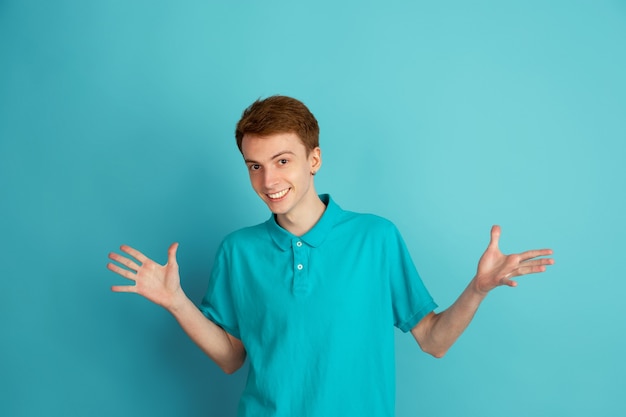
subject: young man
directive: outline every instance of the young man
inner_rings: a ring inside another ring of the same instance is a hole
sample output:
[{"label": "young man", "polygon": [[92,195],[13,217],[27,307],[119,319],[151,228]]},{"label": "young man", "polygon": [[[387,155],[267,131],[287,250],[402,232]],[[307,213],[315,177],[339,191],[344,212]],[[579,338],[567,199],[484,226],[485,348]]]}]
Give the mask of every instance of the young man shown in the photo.
[{"label": "young man", "polygon": [[240,368],[247,355],[250,363],[247,385],[240,401],[239,416],[322,416],[327,417],[352,415],[393,416],[395,392],[394,326],[412,334],[423,351],[441,358],[467,326],[487,293],[499,285],[516,286],[513,277],[544,271],[554,260],[540,257],[553,253],[550,249],[534,250],[506,256],[497,248],[501,228],[493,226],[489,245],[479,261],[477,273],[455,303],[443,312],[435,313],[436,305],[420,279],[400,234],[391,222],[376,216],[343,211],[329,195],[317,195],[313,178],[322,165],[317,120],[301,102],[289,97],[275,96],[256,102],[244,111],[236,130],[237,143],[245,161],[253,188],[273,213],[266,222],[234,232],[225,238],[218,250],[206,295],[199,310],[181,289],[176,259],[177,243],[169,247],[167,265],[158,265],[135,249],[125,246],[120,247],[127,256],[111,253],[108,269],[132,281],[135,285],[111,287],[114,292],[136,292],[170,311],[194,342],[226,372],[231,373]]}]

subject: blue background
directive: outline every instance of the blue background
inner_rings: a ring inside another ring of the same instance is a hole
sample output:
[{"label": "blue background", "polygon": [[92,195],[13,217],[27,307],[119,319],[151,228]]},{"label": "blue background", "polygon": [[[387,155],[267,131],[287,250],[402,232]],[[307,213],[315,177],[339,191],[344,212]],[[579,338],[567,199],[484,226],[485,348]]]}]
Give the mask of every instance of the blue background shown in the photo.
[{"label": "blue background", "polygon": [[552,246],[557,263],[546,274],[524,278],[517,289],[498,288],[485,302],[468,330],[442,361],[423,355],[411,337],[397,332],[397,416],[613,416],[626,414],[624,266],[626,125],[626,1],[342,1],[278,2],[0,0],[0,244],[2,289],[0,307],[0,416],[233,416],[246,371],[226,377],[189,341],[168,313],[135,295],[110,293],[109,286],[122,281],[105,269],[107,253],[125,242],[164,263],[168,244],[178,240],[183,286],[196,303],[203,295],[217,244],[228,231],[267,219],[267,209],[252,191],[232,134],[241,111],[256,98],[278,93],[297,96],[310,107],[320,122],[324,165],[317,179],[318,192],[330,192],[343,208],[380,214],[397,223],[431,292],[442,307],[450,305],[472,277],[494,222],[503,225],[501,247],[506,252]]}]

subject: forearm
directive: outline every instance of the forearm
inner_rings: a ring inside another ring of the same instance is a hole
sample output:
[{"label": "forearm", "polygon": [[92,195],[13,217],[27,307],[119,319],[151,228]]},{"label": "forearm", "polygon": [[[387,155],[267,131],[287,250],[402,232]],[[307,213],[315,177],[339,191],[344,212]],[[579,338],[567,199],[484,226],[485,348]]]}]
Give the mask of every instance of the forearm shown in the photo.
[{"label": "forearm", "polygon": [[443,357],[448,350],[465,330],[473,318],[479,306],[484,299],[487,293],[480,291],[476,288],[476,280],[473,279],[456,301],[446,310],[438,314],[432,313],[421,321],[412,331],[415,338],[419,344],[422,350],[438,358]]},{"label": "forearm", "polygon": [[515,287],[518,283],[512,278],[528,274],[545,272],[547,266],[555,264],[553,258],[542,258],[553,253],[551,249],[542,249],[526,251],[518,254],[504,255],[498,247],[500,232],[500,226],[493,226],[491,232],[491,240],[486,250],[481,257],[477,269],[477,274],[454,304],[450,308],[439,314],[431,313],[420,321],[411,331],[423,350],[437,357],[442,357],[468,326],[475,314],[480,304],[489,292],[495,288],[501,286]]},{"label": "forearm", "polygon": [[226,373],[233,373],[241,367],[246,357],[246,353],[244,348],[240,341],[232,337],[223,329],[205,317],[202,313],[186,295],[181,294],[175,304],[167,309],[176,319],[182,328],[192,340],[195,343]]}]

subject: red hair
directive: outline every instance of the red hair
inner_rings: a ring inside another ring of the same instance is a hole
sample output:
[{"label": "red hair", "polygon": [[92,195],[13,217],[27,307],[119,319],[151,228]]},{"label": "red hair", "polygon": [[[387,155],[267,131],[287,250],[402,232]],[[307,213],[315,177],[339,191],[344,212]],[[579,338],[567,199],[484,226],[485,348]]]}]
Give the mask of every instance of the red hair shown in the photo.
[{"label": "red hair", "polygon": [[242,152],[242,141],[245,134],[251,134],[263,136],[279,133],[295,133],[301,140],[308,152],[319,146],[319,127],[316,119],[306,106],[298,100],[290,97],[275,95],[262,100],[259,99],[245,109],[237,125],[235,135],[238,148]]}]

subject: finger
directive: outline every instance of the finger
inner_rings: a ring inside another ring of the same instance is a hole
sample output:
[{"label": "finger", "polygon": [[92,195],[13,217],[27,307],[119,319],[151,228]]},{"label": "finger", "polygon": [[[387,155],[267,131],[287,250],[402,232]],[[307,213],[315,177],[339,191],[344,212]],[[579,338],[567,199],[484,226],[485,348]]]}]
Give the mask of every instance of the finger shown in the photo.
[{"label": "finger", "polygon": [[136,293],[136,288],[135,286],[126,285],[122,286],[112,286],[111,289],[114,293],[115,292]]},{"label": "finger", "polygon": [[538,257],[552,255],[553,253],[554,252],[550,249],[538,249],[534,250],[531,250],[520,253],[519,256],[523,262]]},{"label": "finger", "polygon": [[517,282],[510,279],[512,277],[516,275],[514,273],[510,273],[500,280],[500,285],[508,286],[511,287],[515,287],[518,285]]},{"label": "finger", "polygon": [[136,264],[136,263],[129,259],[116,253],[111,252],[108,257],[113,260],[117,262],[134,271],[138,271],[140,267],[140,266]]},{"label": "finger", "polygon": [[126,245],[122,245],[120,248],[122,251],[132,256],[132,257],[136,259],[142,264],[149,260],[150,259],[137,250],[131,247]]},{"label": "finger", "polygon": [[491,229],[491,235],[490,240],[489,247],[498,248],[500,233],[501,235],[501,230],[500,226],[496,225],[493,225]]},{"label": "finger", "polygon": [[169,247],[168,252],[168,264],[173,265],[177,265],[176,256],[177,250],[179,245],[178,243],[174,243]]},{"label": "finger", "polygon": [[532,274],[544,272],[546,271],[546,266],[544,265],[534,265],[532,266],[522,266],[516,271],[516,275],[519,275],[517,276]]},{"label": "finger", "polygon": [[554,263],[554,259],[550,258],[541,258],[537,259],[527,260],[520,263],[520,266],[530,266],[553,265]]},{"label": "finger", "polygon": [[113,272],[127,279],[135,281],[136,279],[136,274],[115,264],[111,263],[107,263],[107,268]]}]

